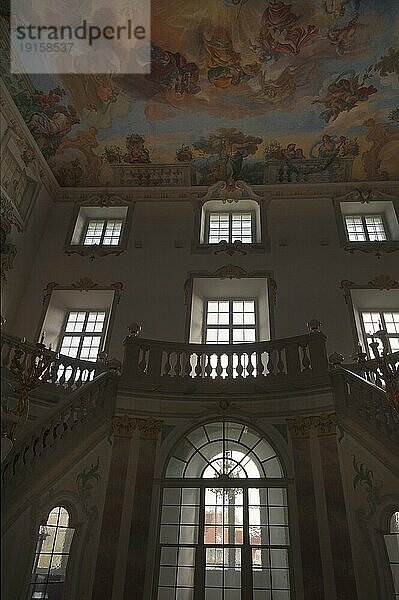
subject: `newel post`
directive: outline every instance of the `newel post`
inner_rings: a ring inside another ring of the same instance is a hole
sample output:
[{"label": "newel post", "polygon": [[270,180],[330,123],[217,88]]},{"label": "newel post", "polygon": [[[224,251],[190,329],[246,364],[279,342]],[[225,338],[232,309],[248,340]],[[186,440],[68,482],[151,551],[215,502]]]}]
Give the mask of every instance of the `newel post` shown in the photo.
[{"label": "newel post", "polygon": [[328,363],[326,351],[326,337],[322,332],[317,332],[311,336],[308,344],[309,348],[311,364],[312,371],[315,373],[324,374],[328,371]]},{"label": "newel post", "polygon": [[130,379],[135,379],[139,372],[140,344],[138,337],[141,332],[142,327],[136,323],[132,323],[128,328],[128,334],[124,340],[124,356],[122,370],[122,377]]}]

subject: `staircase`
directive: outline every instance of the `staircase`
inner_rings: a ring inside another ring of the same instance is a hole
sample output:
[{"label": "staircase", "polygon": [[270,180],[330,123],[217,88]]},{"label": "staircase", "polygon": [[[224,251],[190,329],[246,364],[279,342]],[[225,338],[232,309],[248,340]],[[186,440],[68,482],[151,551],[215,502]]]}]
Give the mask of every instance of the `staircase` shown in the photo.
[{"label": "staircase", "polygon": [[[381,452],[385,453],[397,472],[397,459],[399,444],[399,415],[391,403],[385,390],[385,383],[380,373],[376,367],[375,361],[368,361],[362,364],[348,365],[336,368],[331,373],[336,411],[341,421],[357,437],[361,437],[364,442],[376,444]],[[397,365],[399,361],[399,352],[392,355],[393,364]]]},{"label": "staircase", "polygon": [[[20,441],[18,440],[2,464],[3,530],[6,530],[13,521],[29,504],[31,498],[42,490],[52,485],[53,481],[72,466],[102,439],[108,435],[116,399],[116,393],[119,377],[115,372],[106,369],[105,365],[68,358],[45,349],[40,378],[37,382],[39,391],[44,392],[48,386],[59,396],[58,404],[53,408],[48,409],[44,417],[31,433],[27,433]],[[11,381],[15,380],[15,356],[24,367],[30,368],[37,358],[38,348],[32,344],[22,343],[16,338],[6,335],[2,339],[2,362],[6,377]]]}]

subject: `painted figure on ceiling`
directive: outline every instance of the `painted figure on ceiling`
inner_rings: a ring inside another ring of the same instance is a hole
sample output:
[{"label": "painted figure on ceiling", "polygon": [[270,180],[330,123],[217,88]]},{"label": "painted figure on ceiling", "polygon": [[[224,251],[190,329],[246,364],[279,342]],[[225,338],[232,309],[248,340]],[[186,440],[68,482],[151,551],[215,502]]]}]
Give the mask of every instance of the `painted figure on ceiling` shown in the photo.
[{"label": "painted figure on ceiling", "polygon": [[377,88],[373,85],[365,86],[365,83],[371,76],[369,71],[362,76],[353,71],[349,71],[340,75],[328,87],[326,94],[313,100],[312,104],[320,103],[324,105],[326,109],[320,115],[326,122],[335,121],[342,112],[348,112],[356,106],[360,102],[367,101],[371,95],[377,92]]},{"label": "painted figure on ceiling", "polygon": [[280,2],[269,2],[266,7],[263,13],[259,38],[260,53],[266,59],[277,55],[281,53],[298,55],[301,52],[302,48],[314,41],[318,34],[318,28],[314,25],[309,25],[306,27],[296,25],[300,17],[291,12],[291,5]]},{"label": "painted figure on ceiling", "polygon": [[[326,160],[332,159],[339,155],[340,151],[343,147],[345,143],[347,138],[344,136],[337,137],[333,135],[324,134],[321,139],[315,142],[310,149],[309,154],[310,158],[328,159]],[[317,155],[314,154],[317,152]]]},{"label": "painted figure on ceiling", "polygon": [[241,65],[241,55],[235,51],[231,40],[226,31],[220,31],[208,39],[204,35],[203,40],[206,52],[206,64],[208,81],[217,88],[226,88],[232,85],[235,86],[244,81],[250,81],[259,71],[262,66],[258,63],[250,65]]},{"label": "painted figure on ceiling", "polygon": [[358,20],[358,16],[356,15],[344,26],[340,25],[336,23],[331,25],[330,26],[327,32],[327,38],[330,43],[336,48],[336,53],[340,56],[349,50],[351,46],[353,38],[359,25]]},{"label": "painted figure on ceiling", "polygon": [[123,158],[125,162],[134,164],[135,163],[151,163],[149,150],[145,146],[145,139],[140,135],[136,134],[132,134],[126,138],[126,145],[127,151]]},{"label": "painted figure on ceiling", "polygon": [[351,7],[354,12],[358,12],[360,6],[361,0],[323,0],[324,7],[326,12],[333,15],[337,17],[344,15],[348,6]]},{"label": "painted figure on ceiling", "polygon": [[293,66],[288,66],[282,71],[279,76],[273,79],[267,76],[268,75],[264,72],[259,73],[258,79],[261,89],[257,96],[262,98],[270,104],[281,104],[287,99],[293,96],[297,86],[296,81],[296,77],[302,66]]},{"label": "painted figure on ceiling", "polygon": [[199,78],[199,67],[193,62],[188,62],[186,58],[178,52],[174,53],[154,45],[152,45],[152,60],[151,73],[145,76],[150,81],[161,85],[169,90],[173,90],[178,96],[197,94],[201,89],[198,84]]}]

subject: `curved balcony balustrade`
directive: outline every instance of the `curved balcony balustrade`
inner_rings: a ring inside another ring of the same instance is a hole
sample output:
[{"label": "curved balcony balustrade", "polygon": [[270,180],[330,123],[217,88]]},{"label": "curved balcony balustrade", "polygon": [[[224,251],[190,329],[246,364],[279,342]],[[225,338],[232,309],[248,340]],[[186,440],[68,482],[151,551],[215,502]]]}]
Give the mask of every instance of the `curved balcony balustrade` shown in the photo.
[{"label": "curved balcony balustrade", "polygon": [[189,387],[200,393],[216,389],[221,383],[235,390],[250,389],[251,383],[284,388],[285,386],[306,387],[328,382],[328,363],[326,355],[326,337],[321,332],[277,340],[230,345],[190,344],[150,340],[129,336],[125,339],[125,354],[122,373],[122,382],[128,385],[153,384],[178,391],[180,387]]}]

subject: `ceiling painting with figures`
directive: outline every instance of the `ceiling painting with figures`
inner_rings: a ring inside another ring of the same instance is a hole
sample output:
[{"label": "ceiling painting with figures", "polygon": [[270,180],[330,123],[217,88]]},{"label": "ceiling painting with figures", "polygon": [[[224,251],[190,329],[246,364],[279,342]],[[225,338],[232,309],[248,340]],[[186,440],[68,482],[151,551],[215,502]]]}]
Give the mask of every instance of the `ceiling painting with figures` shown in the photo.
[{"label": "ceiling painting with figures", "polygon": [[241,180],[253,185],[298,182],[330,182],[399,179],[399,4],[388,0],[207,0],[152,0],[152,56],[151,73],[144,75],[11,75],[3,68],[3,78],[18,109],[61,186],[165,185],[162,168],[154,169],[154,165],[168,165],[172,170],[186,169],[192,185],[210,185],[218,181]]}]

